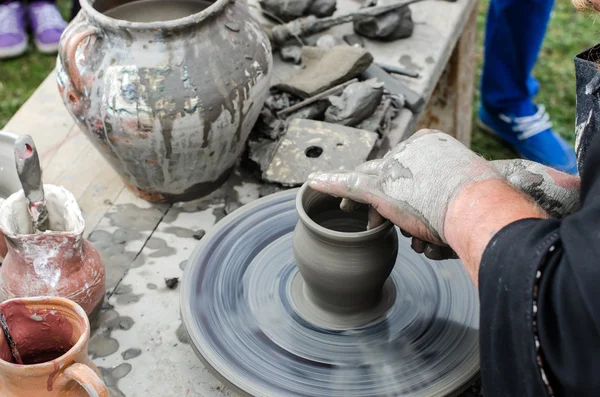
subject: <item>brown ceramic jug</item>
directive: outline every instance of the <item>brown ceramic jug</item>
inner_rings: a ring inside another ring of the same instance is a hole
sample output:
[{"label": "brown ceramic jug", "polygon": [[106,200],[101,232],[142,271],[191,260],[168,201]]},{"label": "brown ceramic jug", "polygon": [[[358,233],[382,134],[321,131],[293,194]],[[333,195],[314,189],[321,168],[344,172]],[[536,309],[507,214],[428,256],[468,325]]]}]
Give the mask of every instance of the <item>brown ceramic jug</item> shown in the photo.
[{"label": "brown ceramic jug", "polygon": [[83,308],[90,317],[94,318],[101,308],[105,292],[106,277],[104,265],[99,254],[91,244],[83,238],[84,222],[81,212],[73,195],[64,188],[51,185],[44,185],[47,209],[49,214],[50,230],[43,233],[32,234],[33,227],[29,216],[27,200],[22,190],[10,196],[0,208],[0,232],[4,233],[8,247],[8,252],[0,269],[0,295],[5,299],[20,297],[45,296],[59,296],[73,300]]},{"label": "brown ceramic jug", "polygon": [[0,396],[7,397],[108,397],[109,395],[98,370],[88,357],[88,344],[90,336],[89,320],[81,307],[68,299],[39,297],[7,300],[0,305],[0,310],[5,318],[17,351],[24,365],[18,364],[4,333],[0,329]]},{"label": "brown ceramic jug", "polygon": [[133,192],[144,199],[157,202],[190,200],[210,192],[223,182],[245,148],[245,143],[268,94],[273,63],[270,43],[260,24],[251,13],[246,0],[142,0],[80,0],[82,10],[62,34],[57,65],[58,85],[65,105],[82,130]]}]

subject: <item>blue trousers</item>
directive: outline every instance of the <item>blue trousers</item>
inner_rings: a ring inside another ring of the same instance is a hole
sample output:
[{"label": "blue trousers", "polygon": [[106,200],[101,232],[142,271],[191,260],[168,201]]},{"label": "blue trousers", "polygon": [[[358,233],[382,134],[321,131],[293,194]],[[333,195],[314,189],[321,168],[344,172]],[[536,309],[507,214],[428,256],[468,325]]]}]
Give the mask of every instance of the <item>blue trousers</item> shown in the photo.
[{"label": "blue trousers", "polygon": [[481,98],[485,107],[492,111],[496,111],[517,116],[525,116],[533,114],[535,110],[533,98],[539,91],[539,83],[531,74],[538,57],[547,28],[554,0],[491,0],[487,18],[485,38],[484,61],[481,85]]}]

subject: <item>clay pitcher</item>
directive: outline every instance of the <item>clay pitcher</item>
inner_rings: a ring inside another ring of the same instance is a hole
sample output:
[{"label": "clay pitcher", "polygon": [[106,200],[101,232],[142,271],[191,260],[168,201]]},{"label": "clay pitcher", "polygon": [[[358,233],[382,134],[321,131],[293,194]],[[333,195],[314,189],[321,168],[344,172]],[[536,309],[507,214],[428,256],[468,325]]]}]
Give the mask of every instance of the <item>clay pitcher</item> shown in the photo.
[{"label": "clay pitcher", "polygon": [[176,0],[172,1],[156,0],[137,1],[127,0],[80,0],[82,10],[62,34],[57,65],[58,85],[65,105],[82,130],[133,192],[142,198],[153,202],[190,200],[209,193],[223,182],[243,151],[249,134],[268,95],[273,62],[270,43],[259,22],[253,17],[245,0]]},{"label": "clay pitcher", "polygon": [[387,222],[371,230],[367,230],[368,214],[366,205],[363,209],[350,213],[340,210],[341,199],[317,192],[305,184],[298,192],[296,204],[299,220],[293,234],[293,243],[294,257],[300,273],[306,285],[304,289],[308,299],[317,307],[333,314],[344,314],[361,313],[378,304],[382,296],[382,289],[395,264],[398,250],[398,237],[393,224]]},{"label": "clay pitcher", "polygon": [[47,209],[49,214],[50,230],[43,233],[33,234],[33,227],[29,215],[27,201],[22,190],[9,197],[0,208],[0,231],[5,235],[8,248],[8,252],[0,269],[0,295],[5,299],[36,296],[58,296],[71,299],[81,306],[92,319],[101,308],[104,297],[106,280],[105,268],[99,254],[91,244],[83,238],[84,222],[81,212],[73,195],[64,188],[51,185],[44,185]]},{"label": "clay pitcher", "polygon": [[90,327],[88,318],[82,308],[68,299],[39,297],[8,300],[0,304],[0,310],[4,315],[13,340],[24,365],[19,365],[13,355],[4,333],[0,329],[0,396],[7,397],[109,397],[108,392],[95,365],[88,358],[88,344],[90,336]]}]

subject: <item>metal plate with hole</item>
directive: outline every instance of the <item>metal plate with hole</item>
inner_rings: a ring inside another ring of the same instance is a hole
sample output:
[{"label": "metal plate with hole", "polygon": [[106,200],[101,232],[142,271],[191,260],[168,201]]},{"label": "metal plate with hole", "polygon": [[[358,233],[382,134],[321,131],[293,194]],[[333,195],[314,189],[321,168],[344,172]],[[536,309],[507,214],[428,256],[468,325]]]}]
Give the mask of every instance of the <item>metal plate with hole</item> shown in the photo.
[{"label": "metal plate with hole", "polygon": [[288,128],[263,176],[266,180],[289,186],[302,185],[311,172],[321,171],[352,170],[367,159],[377,140],[377,134],[372,132],[324,122],[304,119],[295,119],[290,122]]}]

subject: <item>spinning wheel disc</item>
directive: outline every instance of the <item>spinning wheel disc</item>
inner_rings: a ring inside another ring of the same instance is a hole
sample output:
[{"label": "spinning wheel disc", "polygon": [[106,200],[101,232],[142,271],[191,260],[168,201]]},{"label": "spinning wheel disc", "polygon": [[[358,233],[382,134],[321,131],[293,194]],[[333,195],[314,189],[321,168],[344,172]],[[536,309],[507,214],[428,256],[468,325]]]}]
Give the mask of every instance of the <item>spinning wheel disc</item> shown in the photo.
[{"label": "spinning wheel disc", "polygon": [[390,302],[384,315],[361,328],[342,330],[305,321],[300,303],[294,301],[292,291],[298,279],[292,248],[292,232],[298,220],[295,208],[295,199],[298,189],[294,189],[260,199],[234,212],[215,226],[192,255],[184,274],[181,295],[182,318],[196,352],[214,373],[242,394],[254,396],[380,396],[403,395],[414,397],[455,396],[468,386],[479,370],[478,330],[479,306],[476,290],[459,260],[435,262],[411,251],[409,240],[400,236],[398,260],[386,287],[390,292],[384,294]]}]

